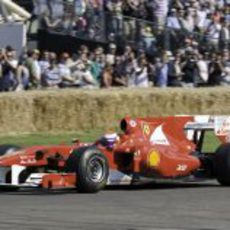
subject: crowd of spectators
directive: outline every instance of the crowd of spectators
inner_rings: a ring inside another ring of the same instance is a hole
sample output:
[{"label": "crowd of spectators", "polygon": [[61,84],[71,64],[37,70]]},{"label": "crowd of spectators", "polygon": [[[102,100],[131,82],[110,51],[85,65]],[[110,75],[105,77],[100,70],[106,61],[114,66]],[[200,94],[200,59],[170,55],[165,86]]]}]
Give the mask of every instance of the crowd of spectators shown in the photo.
[{"label": "crowd of spectators", "polygon": [[82,45],[76,54],[71,55],[66,52],[59,55],[53,52],[45,51],[41,52],[37,49],[27,52],[18,58],[15,50],[9,46],[0,50],[0,91],[17,91],[30,89],[74,87],[75,88],[90,88],[130,87],[194,87],[205,86],[230,85],[230,50],[224,49],[220,52],[207,52],[201,53],[197,47],[188,46],[183,49],[178,49],[174,52],[168,51],[163,51],[154,57],[147,57],[146,52],[142,50],[135,51],[131,46],[127,45],[122,53],[118,53],[115,43],[110,43],[106,52],[100,45],[91,52],[86,45]]},{"label": "crowd of spectators", "polygon": [[65,32],[74,36],[80,37],[97,41],[107,41],[125,45],[129,44],[144,49],[150,54],[154,55],[159,51],[159,46],[171,51],[186,45],[186,39],[192,37],[197,44],[203,47],[204,50],[208,49],[216,51],[220,49],[224,49],[229,47],[230,35],[229,31],[230,15],[230,0],[132,0],[38,0],[34,0],[34,17],[39,19],[42,28]]},{"label": "crowd of spectators", "polygon": [[38,18],[40,26],[43,29],[54,30],[52,31],[68,34],[90,40],[98,41],[105,40],[105,21],[103,4],[103,0],[40,0],[34,0],[33,18],[32,22]]},{"label": "crowd of spectators", "polygon": [[60,54],[48,51],[32,50],[18,56],[15,50],[9,46],[0,50],[0,91],[24,90],[28,89],[70,87],[82,88],[137,87],[165,87],[169,86],[186,87],[191,87],[225,85],[230,85],[230,26],[230,0],[34,0],[33,15],[31,19],[31,24],[37,19],[43,29],[58,31],[78,37],[83,37],[97,42],[104,40],[108,47],[96,45],[95,49],[90,51],[86,44],[71,53],[64,52]]}]

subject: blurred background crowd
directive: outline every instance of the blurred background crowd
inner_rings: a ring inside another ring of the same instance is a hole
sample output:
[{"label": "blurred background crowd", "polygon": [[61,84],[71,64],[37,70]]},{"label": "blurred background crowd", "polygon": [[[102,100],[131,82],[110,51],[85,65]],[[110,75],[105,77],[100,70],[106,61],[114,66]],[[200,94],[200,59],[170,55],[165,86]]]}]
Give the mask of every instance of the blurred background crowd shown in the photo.
[{"label": "blurred background crowd", "polygon": [[[27,23],[28,31],[33,30],[35,24],[42,30],[52,33],[60,33],[86,40],[78,49],[65,52],[61,52],[57,50],[41,49],[25,50],[24,54],[17,54],[13,47],[8,46],[0,50],[0,91],[20,90],[33,88],[54,87],[84,87],[91,88],[119,86],[126,87],[148,87],[152,86],[163,87],[171,86],[182,87],[193,87],[223,85],[230,85],[230,54],[229,50],[230,40],[230,0],[36,0],[30,1],[30,5],[25,6],[33,15]],[[94,48],[88,46],[87,40],[95,43]],[[0,12],[4,17],[4,12]]]}]

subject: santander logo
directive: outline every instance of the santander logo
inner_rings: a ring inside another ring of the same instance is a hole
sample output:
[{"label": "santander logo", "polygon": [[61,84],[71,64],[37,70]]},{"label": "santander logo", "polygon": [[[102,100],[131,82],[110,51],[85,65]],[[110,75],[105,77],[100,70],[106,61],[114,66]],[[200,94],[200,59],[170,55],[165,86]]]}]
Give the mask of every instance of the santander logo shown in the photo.
[{"label": "santander logo", "polygon": [[150,142],[153,144],[166,145],[170,145],[170,144],[166,136],[163,131],[162,127],[162,123],[161,125],[157,126],[157,128],[155,129],[150,137]]}]

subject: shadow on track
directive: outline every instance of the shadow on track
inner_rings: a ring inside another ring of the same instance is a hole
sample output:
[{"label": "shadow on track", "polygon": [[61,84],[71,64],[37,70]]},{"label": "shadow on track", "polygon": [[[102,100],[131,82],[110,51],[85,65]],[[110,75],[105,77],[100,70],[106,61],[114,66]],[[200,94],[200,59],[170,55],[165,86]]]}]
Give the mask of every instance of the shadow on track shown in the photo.
[{"label": "shadow on track", "polygon": [[211,187],[221,187],[217,184],[211,183],[205,183],[185,182],[150,182],[152,183],[141,184],[129,185],[111,186],[106,187],[106,190],[133,190],[158,190],[177,189],[198,188]]},{"label": "shadow on track", "polygon": [[40,188],[36,189],[20,189],[17,191],[0,190],[0,195],[31,195],[40,196],[59,195],[72,194],[77,193],[76,189],[45,189]]},{"label": "shadow on track", "polygon": [[[197,189],[207,187],[221,187],[217,184],[211,183],[198,183],[172,182],[152,182],[150,183],[140,184],[130,185],[108,186],[104,189],[107,191],[129,191],[150,190],[165,190],[184,189],[188,189],[195,188]],[[43,189],[21,189],[17,191],[0,190],[0,195],[31,195],[40,196],[59,195],[72,194],[76,194],[80,195],[81,194],[77,193],[76,189],[49,189],[51,190]]]}]

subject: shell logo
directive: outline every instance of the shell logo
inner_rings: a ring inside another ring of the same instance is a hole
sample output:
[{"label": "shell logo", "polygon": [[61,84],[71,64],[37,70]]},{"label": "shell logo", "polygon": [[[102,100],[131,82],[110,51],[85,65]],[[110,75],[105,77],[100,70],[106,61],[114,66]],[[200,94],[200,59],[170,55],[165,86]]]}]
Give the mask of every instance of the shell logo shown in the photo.
[{"label": "shell logo", "polygon": [[160,161],[160,156],[158,152],[154,150],[150,152],[149,157],[149,164],[151,167],[155,167],[159,165]]}]

